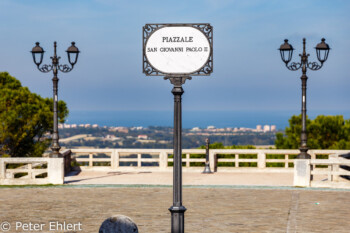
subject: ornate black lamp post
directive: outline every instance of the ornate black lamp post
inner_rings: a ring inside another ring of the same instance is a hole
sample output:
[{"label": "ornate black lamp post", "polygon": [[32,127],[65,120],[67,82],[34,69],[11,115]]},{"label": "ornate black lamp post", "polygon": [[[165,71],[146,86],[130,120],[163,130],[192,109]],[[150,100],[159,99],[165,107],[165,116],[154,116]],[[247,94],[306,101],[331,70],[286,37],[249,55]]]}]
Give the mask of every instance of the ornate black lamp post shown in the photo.
[{"label": "ornate black lamp post", "polygon": [[210,169],[209,158],[209,148],[210,142],[209,138],[206,138],[206,157],[205,168],[203,172],[201,173],[210,174],[212,173]]},{"label": "ornate black lamp post", "polygon": [[54,54],[52,58],[51,56],[52,64],[50,65],[45,64],[40,67],[43,60],[44,51],[42,47],[39,46],[39,42],[36,42],[35,48],[34,46],[31,52],[33,56],[33,60],[37,67],[41,72],[46,73],[53,71],[53,80],[52,78],[53,84],[53,113],[54,111],[53,120],[53,129],[52,144],[51,148],[53,153],[49,157],[58,158],[63,156],[59,153],[60,147],[59,143],[58,124],[58,117],[57,113],[58,109],[58,94],[57,96],[58,88],[58,82],[59,80],[57,76],[58,70],[62,72],[67,73],[71,71],[76,63],[78,58],[79,53],[79,49],[75,46],[75,42],[72,42],[72,44],[67,50],[68,60],[71,66],[67,65],[68,64],[60,65],[59,62],[60,57],[57,56],[56,51],[57,44],[58,43],[54,42]]},{"label": "ornate black lamp post", "polygon": [[299,159],[309,159],[312,157],[307,153],[308,149],[307,144],[306,119],[306,86],[308,77],[306,76],[307,68],[315,71],[321,69],[323,63],[327,60],[330,48],[328,44],[325,43],[325,39],[322,37],[321,43],[317,44],[316,48],[316,52],[318,60],[319,60],[320,64],[316,62],[308,62],[308,58],[309,54],[307,54],[305,48],[306,40],[304,37],[303,42],[303,53],[298,55],[302,58],[300,63],[292,62],[289,66],[288,64],[292,58],[294,48],[289,44],[287,38],[284,44],[281,45],[279,49],[280,51],[281,57],[283,61],[288,69],[294,71],[302,69],[302,74],[301,78],[302,82],[302,110],[301,108],[302,116],[302,122],[301,141],[300,154],[296,157]]}]

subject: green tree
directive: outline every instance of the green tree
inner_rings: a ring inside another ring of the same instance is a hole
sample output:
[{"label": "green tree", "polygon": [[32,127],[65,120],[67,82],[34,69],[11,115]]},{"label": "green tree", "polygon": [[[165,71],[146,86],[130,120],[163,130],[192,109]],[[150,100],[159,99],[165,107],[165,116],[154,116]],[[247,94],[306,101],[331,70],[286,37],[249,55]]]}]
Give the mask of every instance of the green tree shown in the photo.
[{"label": "green tree", "polygon": [[[350,120],[344,120],[343,116],[339,115],[335,116],[329,116],[319,115],[313,120],[307,119],[307,127],[308,147],[312,149],[350,149],[350,145],[349,141],[350,137]],[[285,134],[279,133],[276,134],[276,139],[275,144],[277,149],[296,149],[300,147],[301,121],[301,115],[297,116],[292,116],[289,122],[289,127],[286,127]]]},{"label": "green tree", "polygon": [[[216,142],[209,144],[209,149],[223,149],[225,148],[223,144],[224,143],[219,142]],[[200,149],[206,149],[206,145],[203,145],[198,148]]]},{"label": "green tree", "polygon": [[[224,146],[223,143],[219,142],[216,142],[209,144],[209,149],[255,149],[257,148],[251,145],[236,145],[228,146]],[[206,149],[206,147],[207,146],[203,145],[198,148],[200,149]]]},{"label": "green tree", "polygon": [[[31,93],[27,87],[22,87],[20,81],[10,75],[6,72],[0,72],[0,156],[23,157],[40,157],[50,144],[50,140],[46,135],[52,132],[53,122],[53,102],[52,98],[43,98],[35,93]],[[58,105],[58,116],[61,123],[63,122],[68,114],[68,110],[65,102],[59,100]]]}]

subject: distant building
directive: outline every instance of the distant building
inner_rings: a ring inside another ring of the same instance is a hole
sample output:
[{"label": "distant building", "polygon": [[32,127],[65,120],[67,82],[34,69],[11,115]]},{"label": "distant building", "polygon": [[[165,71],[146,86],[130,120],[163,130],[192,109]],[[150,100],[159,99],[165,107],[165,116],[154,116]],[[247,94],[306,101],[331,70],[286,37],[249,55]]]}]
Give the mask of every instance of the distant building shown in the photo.
[{"label": "distant building", "polygon": [[277,130],[276,125],[271,125],[271,131],[273,131],[273,132]]},{"label": "distant building", "polygon": [[143,139],[147,140],[148,138],[148,136],[146,135],[138,135],[138,139]]},{"label": "distant building", "polygon": [[161,144],[167,144],[172,142],[170,141],[165,140],[161,140],[157,142]]},{"label": "distant building", "polygon": [[270,130],[270,126],[268,125],[264,125],[264,129],[263,127],[264,132],[269,132]]},{"label": "distant building", "polygon": [[240,127],[238,131],[244,132],[253,131],[253,129],[244,127]]},{"label": "distant building", "polygon": [[105,138],[105,140],[113,141],[118,140],[122,139],[119,137],[114,136],[116,135],[106,135]]},{"label": "distant building", "polygon": [[215,126],[208,126],[207,129],[215,129]]},{"label": "distant building", "polygon": [[156,140],[150,140],[142,139],[138,139],[137,142],[144,143],[156,143]]},{"label": "distant building", "polygon": [[63,127],[64,129],[63,124],[58,124],[58,128],[61,129],[63,129]]},{"label": "distant building", "polygon": [[119,132],[125,133],[129,133],[129,131],[127,127],[116,127],[116,131]]},{"label": "distant building", "polygon": [[261,125],[257,125],[256,128],[257,131],[262,131],[262,126]]},{"label": "distant building", "polygon": [[98,128],[98,124],[94,124],[93,123],[92,128]]},{"label": "distant building", "polygon": [[77,124],[73,124],[72,123],[71,128],[77,128]]},{"label": "distant building", "polygon": [[114,131],[124,133],[129,133],[129,129],[126,127],[113,127],[109,128],[109,131]]},{"label": "distant building", "polygon": [[199,127],[195,127],[190,130],[192,131],[200,131],[200,128]]},{"label": "distant building", "polygon": [[79,127],[85,127],[85,125],[83,124],[79,124]]},{"label": "distant building", "polygon": [[87,128],[91,127],[91,125],[89,124],[85,124],[84,127]]}]

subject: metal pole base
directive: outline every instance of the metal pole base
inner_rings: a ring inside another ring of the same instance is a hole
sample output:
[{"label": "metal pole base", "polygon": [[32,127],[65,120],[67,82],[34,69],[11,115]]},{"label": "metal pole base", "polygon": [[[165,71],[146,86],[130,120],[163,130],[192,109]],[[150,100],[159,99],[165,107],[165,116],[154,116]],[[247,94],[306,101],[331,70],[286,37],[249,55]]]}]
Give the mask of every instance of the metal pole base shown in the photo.
[{"label": "metal pole base", "polygon": [[204,171],[203,170],[202,174],[213,174],[213,172],[211,172],[209,164],[206,163]]},{"label": "metal pole base", "polygon": [[[58,142],[53,142],[53,143],[51,147],[52,152],[50,153],[49,157],[52,158],[62,158],[63,156],[60,152],[61,147],[59,146]],[[57,139],[56,141],[58,141]],[[58,139],[58,136],[57,137]]]},{"label": "metal pole base", "polygon": [[63,155],[60,153],[56,153],[54,152],[50,154],[49,157],[52,158],[63,158]]},{"label": "metal pole base", "polygon": [[307,153],[308,149],[307,147],[301,147],[300,149],[299,147],[300,153],[299,155],[298,153],[297,159],[311,159],[311,155]]},{"label": "metal pole base", "polygon": [[171,233],[184,233],[184,213],[186,210],[187,209],[183,206],[178,207],[176,206],[172,206],[168,209],[171,213]]},{"label": "metal pole base", "polygon": [[50,153],[49,157],[52,158],[63,158],[63,156],[60,152],[61,146],[60,148],[59,144],[54,142],[52,146],[51,147],[52,152]]}]

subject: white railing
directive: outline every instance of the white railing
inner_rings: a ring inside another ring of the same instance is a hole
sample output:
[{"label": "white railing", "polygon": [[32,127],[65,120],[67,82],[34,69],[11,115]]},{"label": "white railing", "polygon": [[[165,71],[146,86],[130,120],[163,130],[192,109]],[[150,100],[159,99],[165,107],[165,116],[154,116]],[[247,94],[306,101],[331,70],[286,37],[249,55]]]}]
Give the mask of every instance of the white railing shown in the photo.
[{"label": "white railing", "polygon": [[[341,167],[346,166],[350,169],[350,160],[345,158],[339,157],[339,154],[332,154],[329,159],[322,159],[318,160],[312,159],[310,161],[311,168],[310,175],[311,175],[310,180],[311,180],[310,185],[312,187],[321,187],[350,188],[350,184],[349,180],[342,178],[341,176],[350,176],[350,171]],[[314,180],[313,177],[317,175],[325,177],[322,181]],[[317,168],[317,166],[324,166],[324,168]]]},{"label": "white railing", "polygon": [[[80,169],[126,171],[172,171],[172,159],[173,149],[74,149],[63,152],[64,158],[0,158],[0,185],[6,185],[29,184],[63,184],[64,176],[64,170],[69,171],[71,162],[80,164]],[[271,172],[282,173],[280,172],[294,173],[294,186],[331,187],[350,188],[350,182],[342,176],[350,176],[350,160],[340,157],[346,154],[350,157],[350,150],[309,150],[308,153],[313,157],[310,159],[293,159],[299,154],[299,150],[244,149],[211,149],[209,152],[210,167],[212,171],[225,172]],[[203,171],[205,162],[205,155],[206,151],[203,149],[183,149],[183,167],[184,171],[189,170]],[[317,176],[321,176],[322,180],[313,179]],[[270,167],[277,164],[280,165],[277,167]],[[343,169],[345,165],[348,169]]]},{"label": "white railing", "polygon": [[[349,180],[350,174],[349,170],[350,168],[350,161],[346,155],[349,155],[347,151],[339,153],[337,150],[338,153],[335,153],[328,156],[328,159],[301,159],[295,160],[294,165],[294,186],[309,187],[321,187],[344,188],[350,188],[350,184]],[[345,155],[347,159],[343,158]]]},{"label": "white railing", "polygon": [[15,185],[48,184],[63,184],[64,178],[64,163],[63,158],[43,158],[45,157],[35,158],[16,157],[12,158],[0,158],[0,185]]},{"label": "white railing", "polygon": [[[174,151],[170,149],[71,149],[72,155],[72,160],[81,164],[80,169],[97,169],[130,170],[169,170],[168,165],[169,162],[173,162],[173,158],[169,158]],[[190,167],[190,162],[200,162],[205,163],[205,158],[191,158],[190,154],[201,154],[205,155],[205,150],[199,149],[188,150],[184,149],[183,152],[186,157],[182,159],[186,166],[184,167]]]},{"label": "white railing", "polygon": [[[173,149],[71,149],[73,160],[80,164],[80,169],[89,169],[136,170],[143,170],[162,171],[167,170],[171,171],[172,167],[168,165],[174,160],[170,157],[173,153]],[[210,166],[212,171],[249,172],[293,172],[293,168],[294,158],[301,152],[298,150],[285,150],[263,149],[210,149],[209,156]],[[182,161],[184,170],[202,170],[205,163],[205,149],[182,149],[183,157]],[[349,150],[309,150],[308,152],[315,160],[320,155],[341,154],[350,152]],[[270,167],[271,163],[279,163],[280,167]],[[276,154],[280,158],[271,158]],[[202,158],[196,158],[198,155],[202,155]],[[195,161],[197,166],[192,166]],[[201,163],[202,166],[198,166],[198,162]],[[248,165],[242,163],[252,163]],[[230,155],[227,157],[222,155]]]}]

